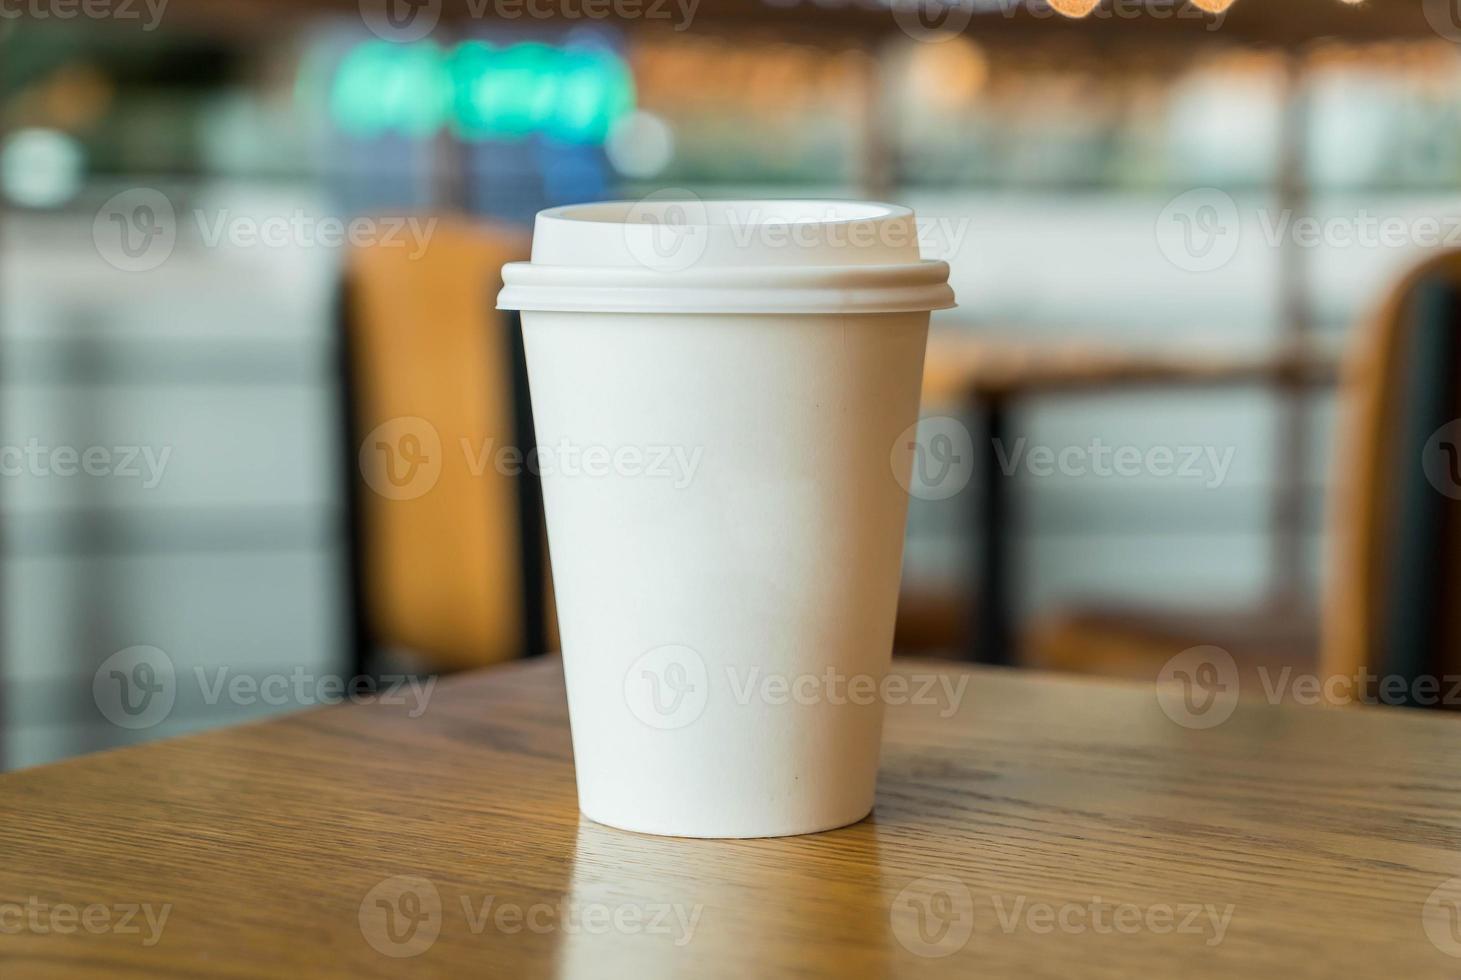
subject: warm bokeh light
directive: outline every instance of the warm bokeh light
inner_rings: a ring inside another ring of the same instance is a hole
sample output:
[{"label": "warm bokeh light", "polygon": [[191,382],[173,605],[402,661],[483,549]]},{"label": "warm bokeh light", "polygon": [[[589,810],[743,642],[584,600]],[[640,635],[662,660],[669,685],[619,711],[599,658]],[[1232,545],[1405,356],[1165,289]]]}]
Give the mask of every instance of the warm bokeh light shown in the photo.
[{"label": "warm bokeh light", "polygon": [[[1083,18],[1092,13],[1100,4],[1102,0],[1047,0],[1050,6],[1063,15],[1074,18]],[[1235,0],[1191,0],[1195,6],[1206,12],[1215,14],[1222,13],[1232,6]],[[1363,0],[1340,0],[1352,5],[1363,2]]]},{"label": "warm bokeh light", "polygon": [[1100,0],[1049,0],[1050,6],[1060,13],[1068,17],[1079,18],[1087,16],[1100,5]]},{"label": "warm bokeh light", "polygon": [[919,45],[915,50],[907,68],[908,85],[912,91],[933,106],[956,107],[965,105],[976,96],[988,79],[989,71],[988,60],[980,47],[966,37],[958,36],[945,43],[930,45]]}]

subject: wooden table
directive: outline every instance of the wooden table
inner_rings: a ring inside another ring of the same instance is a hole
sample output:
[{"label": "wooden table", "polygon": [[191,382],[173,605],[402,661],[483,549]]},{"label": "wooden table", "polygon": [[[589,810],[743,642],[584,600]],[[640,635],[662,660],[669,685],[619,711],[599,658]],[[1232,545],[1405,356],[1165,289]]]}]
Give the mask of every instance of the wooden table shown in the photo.
[{"label": "wooden table", "polygon": [[901,661],[900,673],[970,680],[962,697],[890,708],[878,805],[873,819],[829,834],[775,840],[703,841],[643,837],[590,824],[577,816],[560,665],[552,659],[442,680],[419,718],[403,707],[353,704],[69,761],[0,778],[0,974],[9,980],[41,976],[270,977],[380,975],[527,977],[787,976],[868,977],[1454,976],[1461,967],[1461,921],[1444,918],[1461,888],[1461,762],[1458,719],[1393,709],[1324,709],[1240,703],[1225,724],[1201,731],[1172,722],[1149,686]]},{"label": "wooden table", "polygon": [[[977,463],[973,469],[978,480],[970,496],[980,545],[971,551],[972,579],[978,592],[967,605],[977,610],[974,627],[968,631],[966,655],[970,660],[1007,665],[1017,660],[1015,562],[1012,537],[1019,518],[1010,500],[1011,474],[1004,471],[1006,454],[1015,441],[1010,418],[1011,408],[1028,396],[1171,390],[1218,389],[1254,385],[1292,391],[1331,386],[1340,380],[1340,358],[1333,353],[1307,348],[1241,353],[1196,349],[1134,350],[1100,344],[1066,343],[1013,343],[959,333],[937,333],[930,337],[922,389],[925,414],[943,405],[967,412]],[[1291,497],[1296,478],[1278,481],[1290,489],[1278,504],[1277,535],[1302,525],[1302,489],[1296,500]],[[1279,463],[1290,467],[1300,454],[1285,445]]]},{"label": "wooden table", "polygon": [[1221,388],[1247,384],[1275,386],[1285,384],[1320,387],[1336,383],[1341,365],[1336,353],[1311,348],[1249,352],[1195,348],[1141,350],[1096,343],[1056,342],[1011,342],[942,331],[930,337],[922,389],[925,404],[961,404],[972,394],[983,398],[1038,393],[1082,393],[1153,388]]}]

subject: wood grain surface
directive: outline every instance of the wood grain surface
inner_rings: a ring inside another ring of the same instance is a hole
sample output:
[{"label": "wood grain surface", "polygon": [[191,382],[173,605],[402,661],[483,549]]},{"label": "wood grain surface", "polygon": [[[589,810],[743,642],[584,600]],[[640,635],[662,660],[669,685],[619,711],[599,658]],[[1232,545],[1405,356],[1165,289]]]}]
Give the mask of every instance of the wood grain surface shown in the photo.
[{"label": "wood grain surface", "polygon": [[890,708],[875,816],[841,831],[799,838],[721,842],[648,838],[597,826],[578,817],[560,666],[554,659],[444,679],[417,718],[405,706],[350,705],[82,758],[0,778],[0,976],[247,977],[345,976],[628,977],[1456,976],[1461,961],[1461,732],[1457,719],[1395,709],[1296,707],[1241,701],[1224,723],[1202,730],[1172,721],[1151,686],[900,662],[898,672],[966,688]]},{"label": "wood grain surface", "polygon": [[982,398],[1037,393],[1080,393],[1169,388],[1229,388],[1241,385],[1280,385],[1325,387],[1340,379],[1340,358],[1318,349],[1277,350],[1266,352],[1230,352],[1219,350],[1135,350],[1107,344],[1076,342],[1013,342],[947,331],[931,333],[926,359],[922,393],[926,406],[959,405]]}]

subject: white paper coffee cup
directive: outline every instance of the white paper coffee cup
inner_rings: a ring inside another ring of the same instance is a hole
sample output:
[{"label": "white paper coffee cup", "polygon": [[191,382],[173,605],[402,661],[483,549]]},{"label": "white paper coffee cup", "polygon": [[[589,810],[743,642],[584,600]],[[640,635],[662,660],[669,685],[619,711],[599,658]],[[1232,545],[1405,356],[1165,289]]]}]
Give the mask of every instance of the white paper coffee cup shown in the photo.
[{"label": "white paper coffee cup", "polygon": [[640,832],[695,837],[759,837],[815,832],[858,821],[872,809],[901,561],[912,450],[903,434],[916,422],[929,311],[953,306],[946,263],[921,261],[913,213],[888,205],[821,201],[655,202],[565,206],[538,214],[531,262],[505,266],[500,308],[521,310],[561,633],[581,810],[597,822]]}]

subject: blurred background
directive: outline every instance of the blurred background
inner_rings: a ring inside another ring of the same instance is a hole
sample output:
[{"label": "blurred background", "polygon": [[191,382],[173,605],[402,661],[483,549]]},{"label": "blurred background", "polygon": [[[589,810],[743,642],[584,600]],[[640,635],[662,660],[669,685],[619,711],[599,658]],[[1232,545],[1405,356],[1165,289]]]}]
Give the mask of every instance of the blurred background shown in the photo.
[{"label": "blurred background", "polygon": [[[926,256],[949,260],[960,307],[935,316],[898,630],[897,652],[1149,678],[1184,647],[1215,643],[1239,660],[1317,668],[1337,534],[1356,525],[1335,494],[1345,468],[1344,363],[1385,298],[1425,255],[1461,241],[1461,20],[1447,3],[1317,0],[1188,1],[968,0],[961,6],[889,6],[886,0],[372,0],[325,2],[0,0],[0,760],[7,769],[328,700],[317,680],[465,667],[543,651],[555,643],[533,479],[457,458],[455,447],[529,444],[517,341],[489,308],[496,265],[523,252],[532,214],[549,205],[647,194],[881,199],[917,209]],[[125,683],[156,685],[172,669],[166,712],[129,712]],[[447,458],[424,489],[391,467]],[[101,704],[111,677],[123,677],[121,713]]]}]

